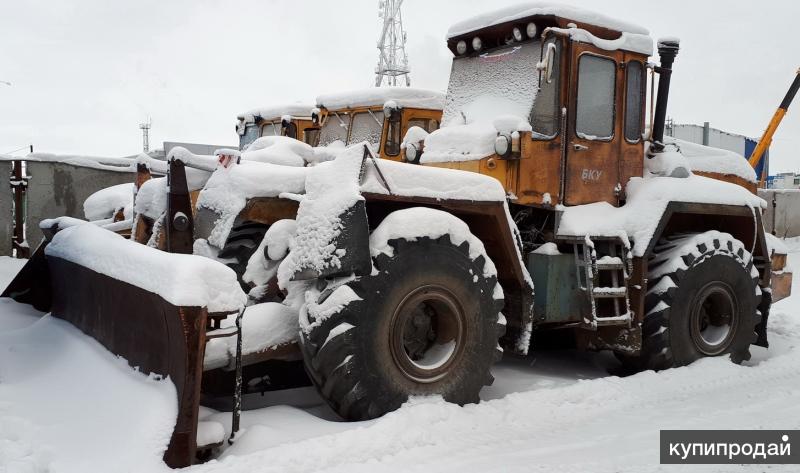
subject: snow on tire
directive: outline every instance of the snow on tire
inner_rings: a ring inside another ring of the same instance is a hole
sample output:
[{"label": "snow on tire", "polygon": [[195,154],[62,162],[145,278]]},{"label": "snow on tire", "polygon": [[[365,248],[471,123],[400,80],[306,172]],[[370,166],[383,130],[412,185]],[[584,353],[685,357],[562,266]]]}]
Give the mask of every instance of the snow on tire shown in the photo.
[{"label": "snow on tire", "polygon": [[495,298],[496,275],[485,275],[484,270],[492,262],[484,256],[471,257],[469,241],[453,244],[449,234],[435,238],[394,239],[387,242],[393,251],[374,255],[372,275],[331,282],[319,293],[307,292],[309,299],[301,315],[301,342],[306,368],[312,380],[331,407],[345,419],[360,420],[374,418],[396,409],[412,395],[441,395],[445,400],[461,404],[477,402],[480,389],[494,381],[489,368],[503,355],[497,341],[505,331],[504,320],[500,314],[504,300]]},{"label": "snow on tire", "polygon": [[729,234],[716,231],[702,233],[674,236],[660,241],[650,262],[648,278],[651,284],[646,299],[645,315],[642,328],[642,352],[638,358],[620,357],[625,364],[638,369],[662,369],[686,365],[702,357],[728,355],[735,364],[750,359],[749,346],[756,341],[756,327],[761,321],[761,290],[758,285],[759,274],[752,264],[752,257],[741,242]]}]

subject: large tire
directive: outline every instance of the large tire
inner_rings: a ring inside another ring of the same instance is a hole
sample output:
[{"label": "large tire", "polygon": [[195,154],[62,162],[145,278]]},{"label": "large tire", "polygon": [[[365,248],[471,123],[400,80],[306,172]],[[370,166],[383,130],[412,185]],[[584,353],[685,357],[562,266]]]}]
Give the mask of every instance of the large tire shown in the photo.
[{"label": "large tire", "polygon": [[238,280],[243,290],[247,293],[250,289],[250,285],[243,281],[243,276],[246,270],[250,258],[258,248],[269,226],[256,222],[247,221],[233,227],[230,232],[225,244],[218,254],[218,258],[229,261],[225,264],[235,271]]},{"label": "large tire", "polygon": [[496,276],[484,277],[485,257],[470,258],[468,242],[456,247],[447,234],[435,240],[423,237],[410,241],[400,239],[388,241],[394,254],[380,254],[373,259],[375,268],[370,275],[335,285],[331,284],[321,292],[317,302],[323,306],[326,298],[337,299],[344,293],[351,296],[338,312],[314,317],[308,307],[301,314],[301,341],[306,369],[322,396],[335,411],[347,420],[362,420],[374,418],[396,409],[412,395],[440,395],[447,401],[461,404],[477,402],[480,389],[494,381],[489,368],[503,355],[497,341],[505,331],[505,320],[500,314],[504,301],[495,299]]},{"label": "large tire", "polygon": [[710,231],[701,234],[683,235],[660,241],[650,262],[649,287],[642,330],[642,351],[639,357],[619,357],[630,368],[660,370],[689,364],[702,357],[729,355],[733,362],[738,363],[750,359],[749,346],[756,341],[756,327],[761,321],[760,311],[761,291],[758,286],[758,272],[753,268],[751,256],[742,243],[726,233]]}]

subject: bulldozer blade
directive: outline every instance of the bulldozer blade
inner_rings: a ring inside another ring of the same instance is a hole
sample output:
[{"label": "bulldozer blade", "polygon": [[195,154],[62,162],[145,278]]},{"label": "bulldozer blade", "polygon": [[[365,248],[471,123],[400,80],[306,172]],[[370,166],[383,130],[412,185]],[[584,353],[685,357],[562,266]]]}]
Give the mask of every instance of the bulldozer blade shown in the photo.
[{"label": "bulldozer blade", "polygon": [[17,274],[3,291],[0,297],[8,297],[18,302],[31,305],[36,309],[43,312],[50,311],[52,300],[49,269],[44,251],[47,242],[43,241],[37,248],[29,260]]},{"label": "bulldozer blade", "polygon": [[198,416],[208,313],[206,308],[175,306],[154,293],[60,258],[45,255],[46,241],[41,244],[28,262],[2,293],[2,297],[9,297],[19,302],[33,305],[37,309],[69,322],[83,332],[96,340],[112,353],[125,359],[129,365],[146,374],[170,379],[175,385],[178,401],[178,412],[175,427],[164,456],[165,463],[172,468],[188,467],[195,461],[197,449],[196,441]]}]

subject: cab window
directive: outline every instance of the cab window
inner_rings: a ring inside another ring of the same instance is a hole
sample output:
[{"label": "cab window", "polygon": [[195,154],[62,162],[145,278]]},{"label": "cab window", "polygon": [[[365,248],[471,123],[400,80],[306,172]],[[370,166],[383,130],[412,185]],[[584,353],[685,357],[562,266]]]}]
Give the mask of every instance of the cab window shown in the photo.
[{"label": "cab window", "polygon": [[240,136],[240,150],[244,150],[253,142],[259,137],[259,127],[254,124],[250,123],[245,126],[244,134]]},{"label": "cab window", "polygon": [[277,124],[273,122],[266,122],[261,129],[261,137],[268,136],[281,136],[281,127],[279,123]]},{"label": "cab window", "polygon": [[580,138],[607,140],[613,138],[614,126],[614,115],[616,62],[612,59],[584,53],[579,60],[576,123],[575,127],[576,133]]},{"label": "cab window", "polygon": [[320,128],[306,128],[304,131],[304,142],[312,146],[317,146],[319,142],[320,132]]},{"label": "cab window", "polygon": [[377,146],[380,142],[382,133],[384,116],[382,111],[376,112],[363,112],[357,113],[353,116],[352,125],[352,130],[347,144],[349,145],[365,141],[370,144]]},{"label": "cab window", "polygon": [[295,139],[297,139],[297,127],[295,123],[293,122],[289,122],[287,126],[285,127],[284,132],[284,136]]},{"label": "cab window", "polygon": [[327,146],[338,141],[342,145],[346,145],[349,132],[348,131],[350,121],[350,117],[348,114],[334,113],[329,113],[326,117],[320,132],[319,146]]},{"label": "cab window", "polygon": [[625,128],[624,132],[626,140],[632,142],[636,142],[641,139],[642,131],[642,119],[644,92],[644,69],[642,63],[637,61],[632,61],[627,63],[626,72],[626,89],[625,112]]}]

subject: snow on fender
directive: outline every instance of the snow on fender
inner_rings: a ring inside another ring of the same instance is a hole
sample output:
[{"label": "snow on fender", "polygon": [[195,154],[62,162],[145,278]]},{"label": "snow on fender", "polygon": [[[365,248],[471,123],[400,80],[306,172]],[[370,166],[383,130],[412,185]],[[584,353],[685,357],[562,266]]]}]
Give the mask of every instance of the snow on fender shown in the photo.
[{"label": "snow on fender", "polygon": [[[490,277],[497,275],[496,267],[488,256],[482,242],[470,232],[469,228],[465,222],[451,214],[440,210],[421,207],[414,207],[393,212],[385,218],[370,236],[370,253],[373,258],[381,254],[393,255],[394,250],[389,244],[389,240],[400,239],[414,241],[422,237],[437,239],[445,235],[449,236],[451,241],[455,246],[459,246],[466,241],[469,245],[469,256],[473,261],[482,255],[486,261],[483,276]],[[502,289],[500,289],[500,298],[502,298]]]}]

